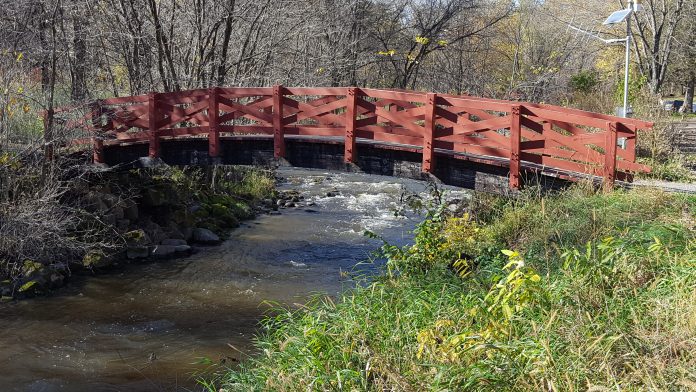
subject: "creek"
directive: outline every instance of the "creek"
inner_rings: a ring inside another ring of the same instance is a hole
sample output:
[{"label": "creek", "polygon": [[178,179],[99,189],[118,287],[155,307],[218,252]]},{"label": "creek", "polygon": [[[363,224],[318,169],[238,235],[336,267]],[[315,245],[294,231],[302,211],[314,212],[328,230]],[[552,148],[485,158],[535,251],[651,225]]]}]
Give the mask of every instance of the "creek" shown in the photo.
[{"label": "creek", "polygon": [[[356,285],[351,276],[377,273],[380,262],[357,264],[367,260],[381,242],[362,235],[366,228],[394,244],[405,245],[412,237],[412,230],[422,217],[412,212],[396,217],[393,210],[401,207],[402,194],[426,194],[426,183],[387,177],[282,168],[279,173],[285,180],[279,188],[299,190],[309,205],[281,210],[281,215],[263,215],[242,225],[220,246],[200,248],[195,254],[187,258],[123,266],[116,270],[91,276],[74,276],[69,284],[52,295],[0,305],[0,391],[180,391],[199,390],[194,375],[211,370],[209,362],[233,366],[251,354],[251,341],[271,303],[297,306],[319,292],[337,298],[340,292]],[[449,198],[467,198],[467,191],[450,190]]]}]

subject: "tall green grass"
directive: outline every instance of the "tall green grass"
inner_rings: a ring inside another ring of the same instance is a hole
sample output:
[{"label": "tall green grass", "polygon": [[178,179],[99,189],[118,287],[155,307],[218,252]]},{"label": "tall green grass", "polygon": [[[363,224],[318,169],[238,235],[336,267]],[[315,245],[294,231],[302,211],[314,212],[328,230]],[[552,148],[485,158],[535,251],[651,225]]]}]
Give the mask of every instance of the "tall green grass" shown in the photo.
[{"label": "tall green grass", "polygon": [[447,217],[440,208],[432,211],[417,230],[415,244],[401,249],[387,244],[381,250],[389,257],[388,270],[378,279],[345,293],[338,303],[318,296],[301,309],[284,309],[266,319],[256,345],[259,353],[236,369],[228,369],[206,382],[211,390],[245,390],[292,391],[302,390],[415,391],[425,390],[519,391],[692,390],[696,385],[696,248],[694,240],[696,198],[655,192],[617,192],[600,195],[580,186],[549,198],[530,191],[516,200],[479,196],[465,217]]}]

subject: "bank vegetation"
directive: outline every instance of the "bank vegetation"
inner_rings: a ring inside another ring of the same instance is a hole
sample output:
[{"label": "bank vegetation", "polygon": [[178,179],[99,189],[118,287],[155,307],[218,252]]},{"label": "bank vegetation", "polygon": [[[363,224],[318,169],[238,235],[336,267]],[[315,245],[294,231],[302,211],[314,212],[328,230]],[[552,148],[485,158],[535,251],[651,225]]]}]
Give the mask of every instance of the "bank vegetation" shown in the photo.
[{"label": "bank vegetation", "polygon": [[256,353],[238,368],[220,372],[216,379],[200,381],[211,391],[282,391],[317,390],[420,391],[424,390],[479,391],[519,390],[524,391],[694,390],[696,382],[696,197],[649,191],[619,191],[604,194],[580,185],[554,195],[541,195],[529,190],[516,199],[478,195],[464,213],[452,214],[440,206],[431,204],[427,218],[417,227],[414,244],[401,248],[385,243],[379,254],[386,259],[383,274],[334,300],[319,295],[303,307],[279,309],[264,321],[262,331],[255,344]]}]

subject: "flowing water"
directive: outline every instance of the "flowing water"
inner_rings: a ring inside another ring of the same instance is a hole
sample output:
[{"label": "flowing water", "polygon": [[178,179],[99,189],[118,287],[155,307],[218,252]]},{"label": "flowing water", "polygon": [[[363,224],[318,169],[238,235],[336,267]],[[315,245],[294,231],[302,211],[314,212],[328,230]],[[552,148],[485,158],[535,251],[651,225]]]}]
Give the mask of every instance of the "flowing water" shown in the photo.
[{"label": "flowing water", "polygon": [[[282,215],[263,215],[235,230],[221,246],[204,248],[189,258],[128,266],[113,272],[90,277],[74,277],[69,285],[53,296],[0,305],[0,391],[74,391],[199,390],[192,375],[210,369],[209,361],[233,366],[250,353],[250,342],[271,302],[293,305],[318,292],[335,296],[342,290],[355,285],[350,279],[357,263],[367,260],[380,243],[363,235],[365,229],[373,231],[392,243],[405,244],[410,240],[412,229],[421,218],[412,213],[397,218],[392,211],[400,206],[403,192],[424,194],[426,186],[423,182],[367,175],[284,169],[279,173],[287,180],[280,188],[300,190],[311,206],[282,210]],[[363,265],[360,273],[376,272],[376,265]],[[326,197],[327,192],[338,190],[338,196]],[[458,197],[467,197],[464,192],[452,191]]]}]

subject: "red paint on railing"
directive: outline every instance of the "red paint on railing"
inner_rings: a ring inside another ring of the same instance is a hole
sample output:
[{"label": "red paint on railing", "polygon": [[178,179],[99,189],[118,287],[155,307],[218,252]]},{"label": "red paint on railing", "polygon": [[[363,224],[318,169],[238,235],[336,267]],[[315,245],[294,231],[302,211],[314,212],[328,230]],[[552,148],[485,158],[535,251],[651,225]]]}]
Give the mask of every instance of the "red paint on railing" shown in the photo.
[{"label": "red paint on railing", "polygon": [[[276,86],[255,88],[214,88],[106,99],[94,102],[89,113],[81,118],[64,121],[64,125],[91,131],[95,162],[103,161],[103,146],[134,142],[148,142],[150,157],[160,156],[159,142],[162,138],[201,135],[208,135],[210,157],[219,157],[221,133],[273,135],[275,158],[285,157],[285,135],[328,136],[343,138],[345,145],[345,161],[352,164],[357,160],[356,139],[361,138],[392,144],[389,148],[416,149],[423,153],[422,171],[429,174],[436,171],[436,155],[440,153],[466,153],[478,161],[501,165],[501,159],[506,160],[510,171],[510,187],[519,188],[521,184],[521,167],[531,163],[548,168],[603,177],[607,186],[611,187],[616,179],[630,180],[634,172],[650,171],[648,167],[635,162],[636,131],[653,127],[651,122],[623,118],[550,105],[400,90],[385,90],[349,87],[319,88],[309,87],[289,88]],[[69,116],[75,109],[56,109],[56,116]],[[618,138],[626,138],[625,148],[618,148]]]}]

